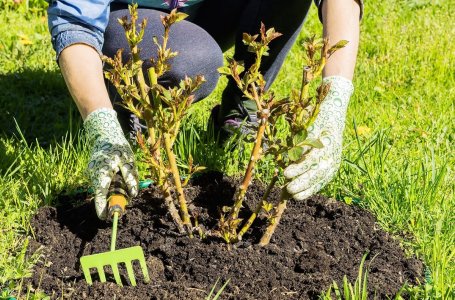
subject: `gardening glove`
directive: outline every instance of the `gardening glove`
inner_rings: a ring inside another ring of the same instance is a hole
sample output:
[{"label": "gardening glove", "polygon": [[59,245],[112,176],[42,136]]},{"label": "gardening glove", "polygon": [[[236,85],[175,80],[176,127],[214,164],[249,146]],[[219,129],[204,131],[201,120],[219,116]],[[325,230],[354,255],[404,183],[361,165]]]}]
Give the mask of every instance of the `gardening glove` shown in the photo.
[{"label": "gardening glove", "polygon": [[125,137],[117,118],[116,112],[112,109],[105,108],[101,108],[89,114],[84,122],[84,126],[90,143],[93,146],[87,171],[93,188],[95,193],[95,206],[98,217],[103,220],[106,219],[108,210],[106,198],[112,179],[116,173],[120,172],[128,188],[128,192],[131,197],[135,197],[138,192],[138,174],[134,162],[134,155],[130,146]]},{"label": "gardening glove", "polygon": [[351,81],[341,76],[333,76],[323,79],[324,83],[330,84],[330,88],[328,93],[320,106],[320,111],[313,124],[308,131],[308,137],[320,140],[324,147],[319,149],[314,148],[308,153],[303,161],[299,163],[291,164],[284,170],[284,176],[290,181],[287,186],[287,190],[295,200],[303,200],[315,194],[333,178],[339,168],[341,162],[342,144],[342,137],[345,124],[346,114],[349,100],[353,92],[353,86]]}]

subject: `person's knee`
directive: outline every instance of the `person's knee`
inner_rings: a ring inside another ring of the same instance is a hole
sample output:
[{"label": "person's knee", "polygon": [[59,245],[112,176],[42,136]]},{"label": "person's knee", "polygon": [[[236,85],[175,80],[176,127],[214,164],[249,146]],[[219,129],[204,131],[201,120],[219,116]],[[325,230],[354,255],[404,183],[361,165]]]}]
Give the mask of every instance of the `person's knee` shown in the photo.
[{"label": "person's knee", "polygon": [[[223,54],[219,46],[216,42],[205,30],[191,22],[183,21],[173,25],[171,29],[168,43],[168,47],[179,54],[169,61],[171,69],[159,78],[159,83],[166,87],[171,87],[176,86],[187,76],[193,78],[198,75],[203,75],[206,81],[200,87],[195,95],[195,101],[201,100],[210,94],[215,88],[219,78],[219,74],[217,70],[223,63]],[[139,46],[141,49],[141,57],[144,61],[143,67],[146,77],[151,66],[150,58],[157,58],[157,48],[153,41],[153,36],[160,37],[164,35],[160,19],[161,12],[150,10],[141,11],[141,17],[147,17],[149,21],[143,40]],[[105,34],[105,42],[103,53],[108,56],[113,56],[120,47],[124,49],[122,57],[125,63],[131,56],[128,44],[125,38],[123,28],[117,23],[111,20]],[[114,12],[112,18],[122,14],[121,12]],[[162,38],[157,38],[160,42]]]},{"label": "person's knee", "polygon": [[171,85],[178,85],[180,81],[185,79],[186,76],[193,78],[199,75],[204,76],[205,81],[196,92],[195,97],[195,101],[201,100],[209,95],[215,88],[218,82],[220,76],[217,69],[223,64],[223,56],[221,50],[217,47],[208,48],[202,49],[196,46],[197,49],[192,50],[191,53],[184,54],[180,52],[178,56],[172,60],[171,69],[168,73],[163,76],[165,81],[170,81]]}]

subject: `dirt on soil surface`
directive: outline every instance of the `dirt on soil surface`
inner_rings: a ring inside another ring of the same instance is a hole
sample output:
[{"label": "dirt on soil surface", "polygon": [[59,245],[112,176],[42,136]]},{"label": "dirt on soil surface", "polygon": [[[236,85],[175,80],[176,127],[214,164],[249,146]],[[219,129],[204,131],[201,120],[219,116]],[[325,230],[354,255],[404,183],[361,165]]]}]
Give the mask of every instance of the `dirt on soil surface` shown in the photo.
[{"label": "dirt on soil surface", "polygon": [[[416,284],[422,282],[423,264],[417,259],[407,258],[397,242],[378,226],[373,215],[366,210],[319,196],[300,202],[290,202],[269,245],[263,248],[256,245],[265,226],[265,218],[259,219],[244,237],[243,241],[229,249],[223,241],[214,237],[190,239],[178,233],[163,205],[157,190],[153,186],[141,192],[119,223],[117,249],[139,245],[143,248],[152,281],[147,284],[139,280],[137,287],[129,286],[125,271],[120,267],[125,287],[117,286],[108,271],[108,283],[101,283],[96,280],[92,286],[87,285],[80,268],[79,260],[80,256],[109,251],[111,229],[110,224],[97,219],[93,205],[88,199],[61,198],[57,207],[44,207],[39,210],[32,223],[35,239],[31,244],[31,252],[41,249],[41,258],[31,278],[26,280],[26,287],[43,291],[53,299],[98,299],[204,299],[217,280],[221,283],[230,280],[220,299],[317,299],[319,294],[327,289],[334,279],[341,286],[344,274],[354,283],[363,254],[369,253],[365,264],[369,270],[368,283],[370,294],[382,299],[395,295],[405,283]],[[209,173],[195,179],[185,190],[191,208],[198,213],[199,222],[209,229],[215,228],[219,214],[219,207],[231,204],[237,181],[217,173]],[[248,191],[246,208],[254,207],[266,188],[262,184],[254,183]],[[136,266],[136,278],[143,279],[142,275]],[[271,196],[278,199],[278,190]]]}]

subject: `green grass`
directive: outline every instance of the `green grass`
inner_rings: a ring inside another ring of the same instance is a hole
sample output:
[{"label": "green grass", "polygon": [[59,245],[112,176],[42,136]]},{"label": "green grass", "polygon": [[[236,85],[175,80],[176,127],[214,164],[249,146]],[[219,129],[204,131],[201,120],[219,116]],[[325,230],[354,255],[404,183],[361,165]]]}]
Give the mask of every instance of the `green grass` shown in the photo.
[{"label": "green grass", "polygon": [[[424,260],[431,274],[431,281],[423,287],[410,289],[415,299],[453,299],[455,295],[455,198],[455,166],[455,58],[453,0],[436,1],[416,0],[372,0],[366,2],[365,17],[361,25],[361,43],[355,79],[355,92],[350,105],[345,133],[344,161],[336,178],[322,193],[346,201],[351,199],[375,213],[381,226],[398,238],[408,253],[414,253]],[[0,196],[0,288],[17,286],[21,277],[26,276],[37,257],[25,257],[28,236],[33,236],[29,220],[38,207],[53,203],[57,195],[88,184],[83,172],[87,156],[87,148],[78,136],[81,121],[69,96],[55,62],[47,31],[46,20],[39,8],[42,4],[34,0],[17,8],[8,1],[2,0],[0,15],[0,108]],[[248,147],[235,153],[220,153],[209,143],[202,144],[198,141],[206,141],[203,131],[211,107],[218,101],[224,81],[208,99],[194,105],[192,117],[179,138],[179,153],[192,153],[196,162],[220,169],[230,174],[237,174],[244,164]],[[273,87],[279,96],[286,95],[291,88],[299,85],[300,67],[302,63],[300,42],[307,35],[322,30],[313,7],[305,27],[287,59]],[[267,179],[270,162],[263,162],[258,177]],[[24,136],[17,132],[15,119]]]},{"label": "green grass", "polygon": [[368,269],[364,267],[365,261],[367,257],[368,253],[363,255],[359,268],[358,275],[353,285],[349,281],[345,275],[343,278],[343,284],[340,288],[336,281],[334,281],[325,294],[321,295],[322,300],[332,300],[333,293],[335,296],[335,300],[367,300],[369,295],[368,294]]}]

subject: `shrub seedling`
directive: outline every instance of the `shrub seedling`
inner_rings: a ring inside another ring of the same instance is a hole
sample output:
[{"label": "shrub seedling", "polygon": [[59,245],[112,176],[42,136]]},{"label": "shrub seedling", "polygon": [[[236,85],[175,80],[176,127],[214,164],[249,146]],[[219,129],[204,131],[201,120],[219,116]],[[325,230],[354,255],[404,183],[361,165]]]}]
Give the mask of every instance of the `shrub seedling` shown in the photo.
[{"label": "shrub seedling", "polygon": [[[197,76],[193,78],[185,77],[177,87],[167,88],[158,82],[158,78],[171,69],[169,59],[179,55],[167,47],[170,29],[172,25],[186,18],[186,14],[178,12],[174,9],[167,16],[160,16],[165,31],[160,44],[156,36],[153,40],[158,50],[157,57],[150,59],[152,65],[147,71],[149,83],[146,82],[143,69],[143,61],[140,57],[139,44],[142,40],[147,22],[144,18],[137,29],[136,22],[138,18],[137,5],[135,4],[129,7],[131,17],[130,21],[126,16],[118,20],[124,29],[131,53],[131,58],[125,63],[121,62],[123,49],[119,49],[114,58],[103,57],[103,61],[112,67],[105,72],[105,77],[113,83],[123,101],[122,105],[137,116],[141,120],[145,121],[147,129],[145,136],[142,132],[137,132],[137,141],[150,168],[150,177],[160,189],[169,212],[180,232],[187,232],[189,236],[193,237],[193,227],[183,190],[173,146],[181,125],[181,121],[186,114],[194,98],[194,93],[205,80],[203,76]],[[176,191],[179,207],[178,211],[171,193],[172,187]],[[198,171],[197,167],[191,168],[190,173]]]},{"label": "shrub seedling", "polygon": [[[232,77],[246,98],[253,100],[257,106],[258,125],[251,157],[241,184],[236,190],[234,206],[223,208],[223,212],[228,214],[221,216],[219,224],[220,234],[228,244],[239,241],[251,226],[258,214],[265,211],[269,224],[259,244],[263,246],[269,243],[270,239],[274,232],[286,207],[286,203],[290,197],[286,190],[287,180],[284,183],[278,204],[274,205],[268,201],[270,192],[278,181],[280,172],[290,163],[297,163],[303,161],[311,149],[323,147],[322,143],[317,139],[308,136],[308,131],[318,114],[321,103],[329,91],[330,86],[326,84],[320,84],[315,93],[310,93],[310,84],[320,76],[328,58],[337,50],[345,46],[347,41],[341,41],[329,48],[327,39],[308,38],[305,42],[305,54],[306,65],[303,70],[303,76],[300,89],[292,91],[291,96],[277,101],[272,92],[265,91],[265,81],[259,70],[262,56],[267,55],[269,48],[268,44],[274,39],[280,36],[273,28],[266,30],[264,24],[261,24],[259,41],[259,35],[252,36],[246,33],[242,36],[244,44],[248,46],[248,50],[256,55],[255,63],[246,71],[243,64],[230,59],[228,67],[223,67],[218,70],[222,73]],[[242,220],[238,217],[249,185],[250,185],[256,164],[264,155],[271,155],[277,167],[265,193],[250,217],[240,228]],[[289,130],[286,139],[278,139],[278,133],[277,122],[280,118],[284,119]]]}]

